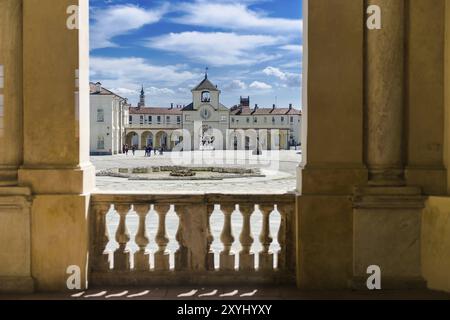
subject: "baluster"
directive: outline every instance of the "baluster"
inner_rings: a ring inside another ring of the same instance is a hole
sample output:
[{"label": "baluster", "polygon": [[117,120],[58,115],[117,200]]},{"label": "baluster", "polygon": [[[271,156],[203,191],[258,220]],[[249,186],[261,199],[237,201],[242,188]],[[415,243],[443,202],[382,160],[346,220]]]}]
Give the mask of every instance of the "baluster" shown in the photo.
[{"label": "baluster", "polygon": [[279,212],[281,217],[280,226],[278,233],[278,241],[280,246],[280,250],[278,251],[277,258],[278,262],[276,267],[281,270],[285,269],[289,269],[293,259],[290,259],[289,255],[291,244],[289,240],[288,231],[289,230],[288,223],[288,219],[290,214],[292,214],[293,208],[292,204],[285,204],[281,205],[277,205],[277,209]]},{"label": "baluster", "polygon": [[254,255],[251,251],[251,247],[254,240],[251,233],[251,227],[250,222],[251,216],[254,210],[254,205],[239,205],[240,211],[243,217],[243,226],[242,231],[240,235],[240,240],[242,249],[239,254],[239,270],[249,271],[254,269]]},{"label": "baluster", "polygon": [[106,247],[109,241],[109,234],[106,222],[106,216],[111,206],[110,204],[95,204],[93,208],[93,212],[95,219],[95,239],[93,251],[94,257],[93,269],[97,271],[108,271],[110,268],[109,256],[109,252],[105,252]]},{"label": "baluster", "polygon": [[170,270],[169,253],[166,249],[168,242],[169,244],[169,239],[166,230],[166,215],[170,209],[170,205],[155,205],[154,208],[158,216],[158,230],[156,235],[155,240],[158,246],[158,250],[155,254],[155,270],[159,271]]},{"label": "baluster", "polygon": [[149,258],[149,253],[146,249],[147,245],[149,244],[149,240],[146,229],[146,217],[149,211],[150,207],[148,204],[141,204],[137,205],[134,205],[134,209],[139,217],[139,223],[138,230],[135,237],[135,241],[139,248],[139,249],[134,255],[134,269],[140,271],[146,271],[150,269]]},{"label": "baluster", "polygon": [[231,249],[232,245],[235,240],[233,236],[232,230],[231,219],[232,214],[235,210],[235,205],[221,205],[221,210],[224,215],[224,224],[220,239],[223,244],[223,250],[220,254],[220,270],[224,271],[227,270],[235,270],[235,256]]},{"label": "baluster", "polygon": [[263,216],[263,223],[261,233],[259,239],[262,246],[262,249],[259,254],[259,270],[273,270],[273,253],[269,252],[270,244],[272,243],[273,239],[270,233],[270,215],[274,208],[274,205],[260,205],[259,208]]},{"label": "baluster", "polygon": [[178,230],[177,228],[176,239],[179,245],[179,247],[175,253],[175,270],[178,271],[182,270],[186,270],[188,266],[188,249],[185,242],[184,237],[184,230],[186,211],[186,205],[175,205],[175,211],[179,219]]},{"label": "baluster", "polygon": [[207,248],[206,253],[207,251],[206,264],[206,270],[212,271],[215,270],[214,256],[214,252],[211,248],[211,246],[214,240],[214,237],[212,233],[210,221],[212,213],[214,212],[214,205],[208,205],[207,208]]},{"label": "baluster", "polygon": [[130,270],[130,256],[129,251],[126,247],[130,239],[126,224],[126,217],[130,209],[130,205],[126,204],[114,205],[116,211],[117,211],[120,216],[119,224],[116,233],[116,240],[119,244],[119,248],[115,250],[114,255],[114,269],[121,271]]}]

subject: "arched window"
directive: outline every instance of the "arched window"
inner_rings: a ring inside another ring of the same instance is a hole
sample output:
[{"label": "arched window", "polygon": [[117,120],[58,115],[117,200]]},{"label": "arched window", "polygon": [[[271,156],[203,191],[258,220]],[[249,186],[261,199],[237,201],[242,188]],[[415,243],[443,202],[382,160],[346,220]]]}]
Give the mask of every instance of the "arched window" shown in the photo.
[{"label": "arched window", "polygon": [[201,97],[201,102],[210,102],[211,100],[210,96],[210,92],[208,91],[203,91]]}]

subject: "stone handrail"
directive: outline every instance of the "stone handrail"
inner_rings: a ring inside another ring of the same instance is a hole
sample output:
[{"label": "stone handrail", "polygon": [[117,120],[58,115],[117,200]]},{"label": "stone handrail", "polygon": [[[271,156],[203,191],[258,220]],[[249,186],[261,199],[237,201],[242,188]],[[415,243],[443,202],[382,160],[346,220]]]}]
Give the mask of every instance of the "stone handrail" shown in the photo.
[{"label": "stone handrail", "polygon": [[[266,195],[182,194],[176,195],[164,194],[93,194],[91,201],[91,241],[90,260],[91,282],[100,285],[155,284],[220,284],[238,282],[274,283],[294,281],[295,260],[294,217],[295,196],[292,194]],[[223,214],[223,224],[220,235],[222,249],[217,257],[211,248],[214,238],[210,223],[211,216],[216,209]],[[251,217],[257,212],[262,214],[262,227],[258,239],[262,247],[258,254],[258,266],[255,265],[255,253],[250,250],[255,240],[252,230]],[[118,246],[112,254],[106,250],[107,245],[112,239],[108,232],[106,214],[112,210],[120,217],[115,234],[115,240]],[[127,227],[127,215],[134,211],[138,217],[138,226],[134,240],[138,248],[134,255],[126,248],[131,239]],[[270,233],[270,222],[271,214],[277,211],[280,215],[280,223],[277,238],[281,250],[274,254],[270,249],[273,239]],[[156,225],[152,225],[156,232],[153,240],[158,245],[151,258],[147,248],[151,240],[148,235],[146,217],[153,212],[158,217]],[[233,214],[240,214],[242,218],[242,230],[238,240],[241,248],[237,256],[231,249],[236,240],[233,231],[232,218]],[[166,231],[166,214],[174,209],[179,222],[175,238],[170,240]],[[179,247],[174,254],[174,264],[170,266],[170,254],[167,248],[169,241],[176,241]],[[276,265],[273,264],[276,255]]]}]

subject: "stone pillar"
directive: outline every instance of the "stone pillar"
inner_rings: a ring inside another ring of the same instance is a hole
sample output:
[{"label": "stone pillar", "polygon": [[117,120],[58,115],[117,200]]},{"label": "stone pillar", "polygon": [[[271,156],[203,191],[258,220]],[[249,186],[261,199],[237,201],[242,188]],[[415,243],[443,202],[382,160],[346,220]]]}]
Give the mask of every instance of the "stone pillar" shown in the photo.
[{"label": "stone pillar", "polygon": [[450,3],[446,0],[438,0],[434,1],[421,0],[417,1],[409,1],[408,7],[409,11],[407,42],[407,53],[406,96],[408,111],[408,115],[405,120],[407,124],[405,132],[407,149],[405,174],[405,179],[408,185],[420,185],[425,195],[446,195],[447,181],[447,171],[443,162],[445,147],[445,127],[443,119],[445,119],[445,96],[448,86],[445,82],[445,68],[449,66],[448,60],[449,52],[445,50],[445,36],[449,33],[445,29],[445,11],[449,9]]},{"label": "stone pillar", "polygon": [[34,282],[31,276],[31,233],[30,222],[31,216],[30,212],[31,202],[30,190],[25,187],[18,187],[17,173],[22,161],[22,56],[22,1],[14,0],[0,1],[0,230],[0,293],[7,292],[32,292],[34,288]]},{"label": "stone pillar", "polygon": [[[88,76],[89,71],[88,0],[23,0],[23,73],[24,129],[23,165],[19,171],[19,183],[30,187],[34,197],[32,208],[32,274],[36,281],[37,289],[46,291],[67,289],[66,282],[69,275],[66,273],[69,266],[77,266],[81,272],[82,289],[87,286],[87,273],[89,192],[95,185],[95,171],[89,160],[89,99]],[[76,27],[77,18],[79,29]]]},{"label": "stone pillar", "polygon": [[403,159],[404,83],[405,79],[404,74],[405,4],[404,0],[368,0],[367,5],[377,5],[381,8],[382,28],[378,30],[366,30],[366,83],[367,131],[366,136],[367,150],[366,161],[368,166],[370,183],[377,185],[404,185]]},{"label": "stone pillar", "polygon": [[17,171],[21,164],[22,160],[22,61],[22,1],[12,0],[5,0],[0,3],[0,151],[0,186],[6,186],[17,185]]},{"label": "stone pillar", "polygon": [[367,183],[367,172],[363,159],[364,150],[363,137],[363,47],[364,31],[363,16],[364,10],[363,1],[321,0],[304,0],[304,32],[302,146],[303,162],[298,169],[298,193],[296,215],[297,237],[297,283],[301,289],[341,289],[346,288],[351,277],[352,271],[352,206],[351,197],[354,185]]},{"label": "stone pillar", "polygon": [[365,39],[366,47],[365,73],[366,127],[366,160],[369,170],[368,186],[355,187],[353,202],[353,287],[367,290],[368,267],[379,266],[381,273],[381,288],[412,288],[425,286],[421,276],[420,246],[421,230],[421,212],[424,207],[424,201],[421,195],[421,189],[416,187],[406,187],[404,176],[404,158],[405,86],[405,35],[406,13],[405,0],[369,0],[366,5],[378,5],[381,10],[382,28],[378,30],[367,30]]}]

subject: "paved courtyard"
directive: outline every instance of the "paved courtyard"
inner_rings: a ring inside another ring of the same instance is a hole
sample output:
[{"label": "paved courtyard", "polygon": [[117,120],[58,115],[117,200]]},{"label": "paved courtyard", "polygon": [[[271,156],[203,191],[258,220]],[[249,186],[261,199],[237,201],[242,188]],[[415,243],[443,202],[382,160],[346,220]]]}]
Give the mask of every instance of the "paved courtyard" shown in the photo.
[{"label": "paved courtyard", "polygon": [[139,151],[133,156],[131,152],[127,155],[99,156],[92,156],[91,160],[97,171],[105,169],[146,167],[157,166],[204,166],[227,167],[259,168],[265,177],[237,178],[218,180],[176,180],[138,181],[125,178],[98,176],[97,181],[97,187],[100,192],[112,191],[137,192],[192,193],[262,193],[282,193],[294,191],[296,187],[296,169],[301,161],[300,151],[290,150],[266,151],[260,156],[253,155],[251,151],[204,151],[182,152],[167,152],[162,155],[154,154],[146,158],[143,151]]}]

